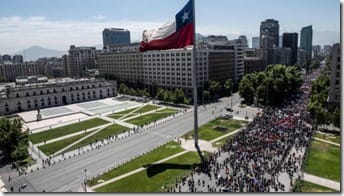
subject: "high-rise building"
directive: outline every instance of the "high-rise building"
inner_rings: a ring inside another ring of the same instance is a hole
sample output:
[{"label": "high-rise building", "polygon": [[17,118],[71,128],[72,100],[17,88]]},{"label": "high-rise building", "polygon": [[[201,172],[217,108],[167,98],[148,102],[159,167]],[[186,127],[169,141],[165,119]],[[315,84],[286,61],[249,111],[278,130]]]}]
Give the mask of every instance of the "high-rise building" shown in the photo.
[{"label": "high-rise building", "polygon": [[86,74],[87,70],[96,68],[95,64],[96,54],[96,48],[94,47],[76,47],[72,45],[69,50],[69,54],[68,55],[63,57],[64,64],[66,75],[66,76],[71,77],[82,77],[86,76]]},{"label": "high-rise building", "polygon": [[0,55],[0,63],[2,63],[2,55]]},{"label": "high-rise building", "polygon": [[103,46],[104,48],[116,46],[129,45],[130,43],[130,31],[125,29],[115,28],[105,28],[103,32]]},{"label": "high-rise building", "polygon": [[291,50],[291,65],[293,65],[297,63],[298,47],[298,34],[296,33],[284,33],[283,36],[283,43],[282,47],[286,48],[290,48]]},{"label": "high-rise building", "polygon": [[313,35],[313,31],[312,26],[306,26],[308,27],[304,27],[301,31],[301,39],[300,48],[305,50],[307,55],[306,59],[308,60],[306,61],[310,61],[312,57]]},{"label": "high-rise building", "polygon": [[257,48],[255,49],[260,48],[260,37],[252,37],[252,48]]},{"label": "high-rise building", "polygon": [[323,52],[325,55],[329,55],[330,54],[332,50],[332,46],[330,45],[324,45],[323,48]]},{"label": "high-rise building", "polygon": [[12,61],[12,57],[10,55],[6,54],[2,56],[2,59],[3,63],[7,64],[5,63],[11,63]]},{"label": "high-rise building", "polygon": [[272,44],[276,47],[280,46],[279,45],[279,22],[276,20],[272,19],[268,19],[262,22],[261,21],[260,32],[260,40],[261,40],[260,44],[260,48],[263,48],[263,41],[262,41],[264,37],[268,37],[268,38],[272,39]]},{"label": "high-rise building", "polygon": [[240,35],[238,39],[240,39],[242,41],[243,47],[247,48],[248,46],[248,40],[246,36],[245,35],[241,35],[241,37]]},{"label": "high-rise building", "polygon": [[340,44],[338,43],[333,45],[330,60],[331,58],[331,68],[330,83],[329,98],[328,100],[330,104],[338,106],[339,105],[341,100],[340,96],[341,88],[340,81],[341,81],[340,77],[341,73],[341,53]]},{"label": "high-rise building", "polygon": [[299,50],[298,48],[298,59],[297,63],[300,65],[304,65],[305,62],[306,64],[307,58],[307,54],[305,50],[300,48]]},{"label": "high-rise building", "polygon": [[279,43],[278,47],[282,48],[283,46],[283,36],[279,36]]},{"label": "high-rise building", "polygon": [[288,66],[293,64],[291,64],[292,54],[292,50],[289,48],[274,48],[273,51],[273,63],[271,64],[277,64],[288,65]]},{"label": "high-rise building", "polygon": [[13,58],[13,63],[23,63],[23,56],[21,55],[14,55]]},{"label": "high-rise building", "polygon": [[320,45],[316,45],[312,47],[312,57],[314,58],[318,58],[321,52],[321,46]]}]

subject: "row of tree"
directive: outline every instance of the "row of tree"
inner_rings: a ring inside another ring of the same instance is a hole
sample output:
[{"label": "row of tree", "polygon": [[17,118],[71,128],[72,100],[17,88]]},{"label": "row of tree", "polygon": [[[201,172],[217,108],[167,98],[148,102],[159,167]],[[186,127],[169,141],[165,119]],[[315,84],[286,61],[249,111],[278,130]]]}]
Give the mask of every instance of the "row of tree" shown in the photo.
[{"label": "row of tree", "polygon": [[292,66],[278,65],[271,65],[263,72],[248,74],[243,77],[239,84],[239,90],[240,96],[244,98],[247,104],[252,104],[256,101],[261,104],[266,105],[279,105],[285,100],[290,97],[298,91],[301,86],[302,82],[301,74],[300,70],[296,67]]},{"label": "row of tree", "polygon": [[119,93],[124,94],[135,96],[145,97],[149,97],[151,96],[148,89],[147,88],[141,89],[137,88],[133,88],[129,87],[123,83],[122,82],[119,86]]},{"label": "row of tree", "polygon": [[216,100],[218,98],[222,96],[228,96],[232,94],[233,90],[233,83],[232,79],[228,79],[222,84],[219,82],[210,80],[206,83],[203,91],[202,92],[202,97],[203,103]]},{"label": "row of tree", "polygon": [[310,94],[310,101],[308,105],[308,109],[312,118],[316,120],[317,124],[333,124],[338,127],[340,126],[340,110],[338,106],[336,107],[328,107],[327,104],[327,99],[329,91],[330,81],[329,77],[327,74],[323,73],[312,83],[312,88]]},{"label": "row of tree", "polygon": [[172,90],[168,90],[161,88],[159,88],[157,92],[156,98],[159,100],[168,102],[176,104],[188,104],[190,103],[190,99],[187,98],[183,90],[178,88],[173,91]]},{"label": "row of tree", "polygon": [[20,121],[21,120],[16,119],[14,120],[10,120],[6,118],[0,118],[0,149],[5,157],[10,160],[13,161],[21,161],[29,157],[28,150],[28,133],[26,132],[22,132],[22,125]]}]

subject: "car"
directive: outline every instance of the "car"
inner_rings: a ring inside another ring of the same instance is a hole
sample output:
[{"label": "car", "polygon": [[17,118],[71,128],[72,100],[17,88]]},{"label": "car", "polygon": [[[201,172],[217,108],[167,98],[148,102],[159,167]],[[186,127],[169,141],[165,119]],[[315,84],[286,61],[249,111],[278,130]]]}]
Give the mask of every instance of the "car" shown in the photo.
[{"label": "car", "polygon": [[224,108],[229,112],[233,112],[234,110],[233,109],[228,107],[229,108]]}]

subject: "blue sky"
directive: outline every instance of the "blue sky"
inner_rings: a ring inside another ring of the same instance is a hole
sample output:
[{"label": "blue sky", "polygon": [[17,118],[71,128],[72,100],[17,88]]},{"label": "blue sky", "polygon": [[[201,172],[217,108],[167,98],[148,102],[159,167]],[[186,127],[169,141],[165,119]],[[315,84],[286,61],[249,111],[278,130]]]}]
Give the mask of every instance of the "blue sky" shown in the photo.
[{"label": "blue sky", "polygon": [[[80,45],[100,45],[102,41],[101,31],[106,27],[120,27],[129,29],[132,33],[132,41],[140,41],[142,30],[155,28],[172,19],[177,12],[182,8],[187,0],[1,0],[0,5],[0,54],[11,53],[35,45],[61,50],[67,50],[71,44]],[[300,32],[301,28],[308,25],[313,25],[314,33],[314,44],[332,44],[339,41],[340,22],[339,5],[339,0],[196,0],[196,7],[197,31],[203,35],[216,34],[227,35],[231,40],[242,34],[247,35],[250,43],[250,37],[259,35],[260,22],[268,18],[273,18],[279,21],[281,29],[279,33],[288,32]]]}]

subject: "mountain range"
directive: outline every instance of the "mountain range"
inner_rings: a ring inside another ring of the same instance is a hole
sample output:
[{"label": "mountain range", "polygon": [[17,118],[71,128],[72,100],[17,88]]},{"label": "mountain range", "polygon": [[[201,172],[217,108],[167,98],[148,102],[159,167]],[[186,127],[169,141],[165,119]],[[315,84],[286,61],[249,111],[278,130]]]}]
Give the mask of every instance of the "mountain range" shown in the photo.
[{"label": "mountain range", "polygon": [[48,57],[46,58],[53,57],[57,57],[61,58],[62,56],[63,55],[68,53],[65,51],[60,51],[52,49],[45,48],[38,46],[33,46],[31,47],[17,52],[12,55],[22,55],[24,59],[24,61],[33,61],[38,59],[41,58]]}]

